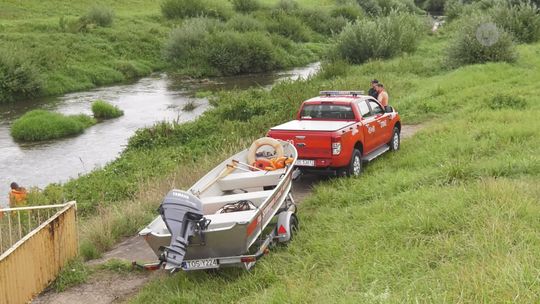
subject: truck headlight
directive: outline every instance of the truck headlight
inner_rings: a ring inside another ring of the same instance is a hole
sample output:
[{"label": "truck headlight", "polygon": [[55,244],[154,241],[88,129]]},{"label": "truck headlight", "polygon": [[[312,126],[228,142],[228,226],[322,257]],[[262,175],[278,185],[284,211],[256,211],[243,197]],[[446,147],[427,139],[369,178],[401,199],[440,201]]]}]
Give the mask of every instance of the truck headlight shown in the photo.
[{"label": "truck headlight", "polygon": [[339,142],[336,142],[332,143],[332,154],[335,155],[339,155],[341,152],[341,143]]}]

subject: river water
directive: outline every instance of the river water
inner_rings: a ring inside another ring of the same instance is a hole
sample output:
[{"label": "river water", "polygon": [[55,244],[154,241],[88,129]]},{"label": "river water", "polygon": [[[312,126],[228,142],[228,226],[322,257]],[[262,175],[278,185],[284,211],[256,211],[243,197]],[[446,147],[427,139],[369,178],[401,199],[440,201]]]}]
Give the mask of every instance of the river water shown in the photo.
[{"label": "river water", "polygon": [[[195,81],[169,76],[165,74],[158,74],[143,78],[132,84],[118,85],[99,88],[85,92],[71,93],[54,99],[36,100],[5,105],[0,105],[0,206],[6,206],[10,182],[15,181],[26,188],[35,187],[42,187],[54,182],[64,182],[70,179],[87,173],[115,159],[124,149],[128,140],[138,129],[150,126],[160,121],[176,120],[183,122],[194,120],[209,107],[207,99],[193,98],[195,91],[215,91],[225,89],[257,87],[269,88],[277,82],[284,80],[295,80],[315,74],[320,66],[318,62],[304,67],[281,72],[214,78],[201,81]],[[78,136],[62,139],[36,143],[15,143],[10,135],[10,125],[27,111],[35,109],[43,109],[68,114],[91,114],[90,105],[96,99],[105,100],[121,108],[126,114],[119,118],[99,123]],[[182,112],[183,105],[194,100],[198,107],[192,112]]]}]

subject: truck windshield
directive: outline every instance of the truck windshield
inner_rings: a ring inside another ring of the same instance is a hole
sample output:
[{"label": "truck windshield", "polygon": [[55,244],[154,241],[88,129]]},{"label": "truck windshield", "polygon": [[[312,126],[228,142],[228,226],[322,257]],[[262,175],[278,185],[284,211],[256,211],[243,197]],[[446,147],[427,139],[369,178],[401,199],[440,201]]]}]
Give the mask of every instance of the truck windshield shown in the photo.
[{"label": "truck windshield", "polygon": [[317,104],[309,105],[305,105],[300,113],[301,119],[313,119],[344,120],[354,120],[355,116],[352,109],[350,105],[321,104]]}]

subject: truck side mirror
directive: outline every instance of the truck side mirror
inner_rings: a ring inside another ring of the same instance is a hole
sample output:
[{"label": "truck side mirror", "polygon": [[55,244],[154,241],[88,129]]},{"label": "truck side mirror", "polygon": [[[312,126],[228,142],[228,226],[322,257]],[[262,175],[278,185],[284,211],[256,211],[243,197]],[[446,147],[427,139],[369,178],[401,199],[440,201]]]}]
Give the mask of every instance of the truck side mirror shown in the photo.
[{"label": "truck side mirror", "polygon": [[389,106],[387,106],[385,107],[385,111],[386,113],[390,113],[394,112],[394,111],[393,107]]}]

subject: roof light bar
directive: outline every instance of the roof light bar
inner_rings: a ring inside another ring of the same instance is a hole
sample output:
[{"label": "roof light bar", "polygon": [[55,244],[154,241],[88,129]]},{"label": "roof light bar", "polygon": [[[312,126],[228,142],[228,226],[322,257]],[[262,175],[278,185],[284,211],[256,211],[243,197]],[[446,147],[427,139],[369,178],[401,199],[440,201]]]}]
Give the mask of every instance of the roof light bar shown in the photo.
[{"label": "roof light bar", "polygon": [[320,95],[323,96],[331,96],[348,95],[356,96],[360,95],[364,95],[364,91],[320,91]]}]

